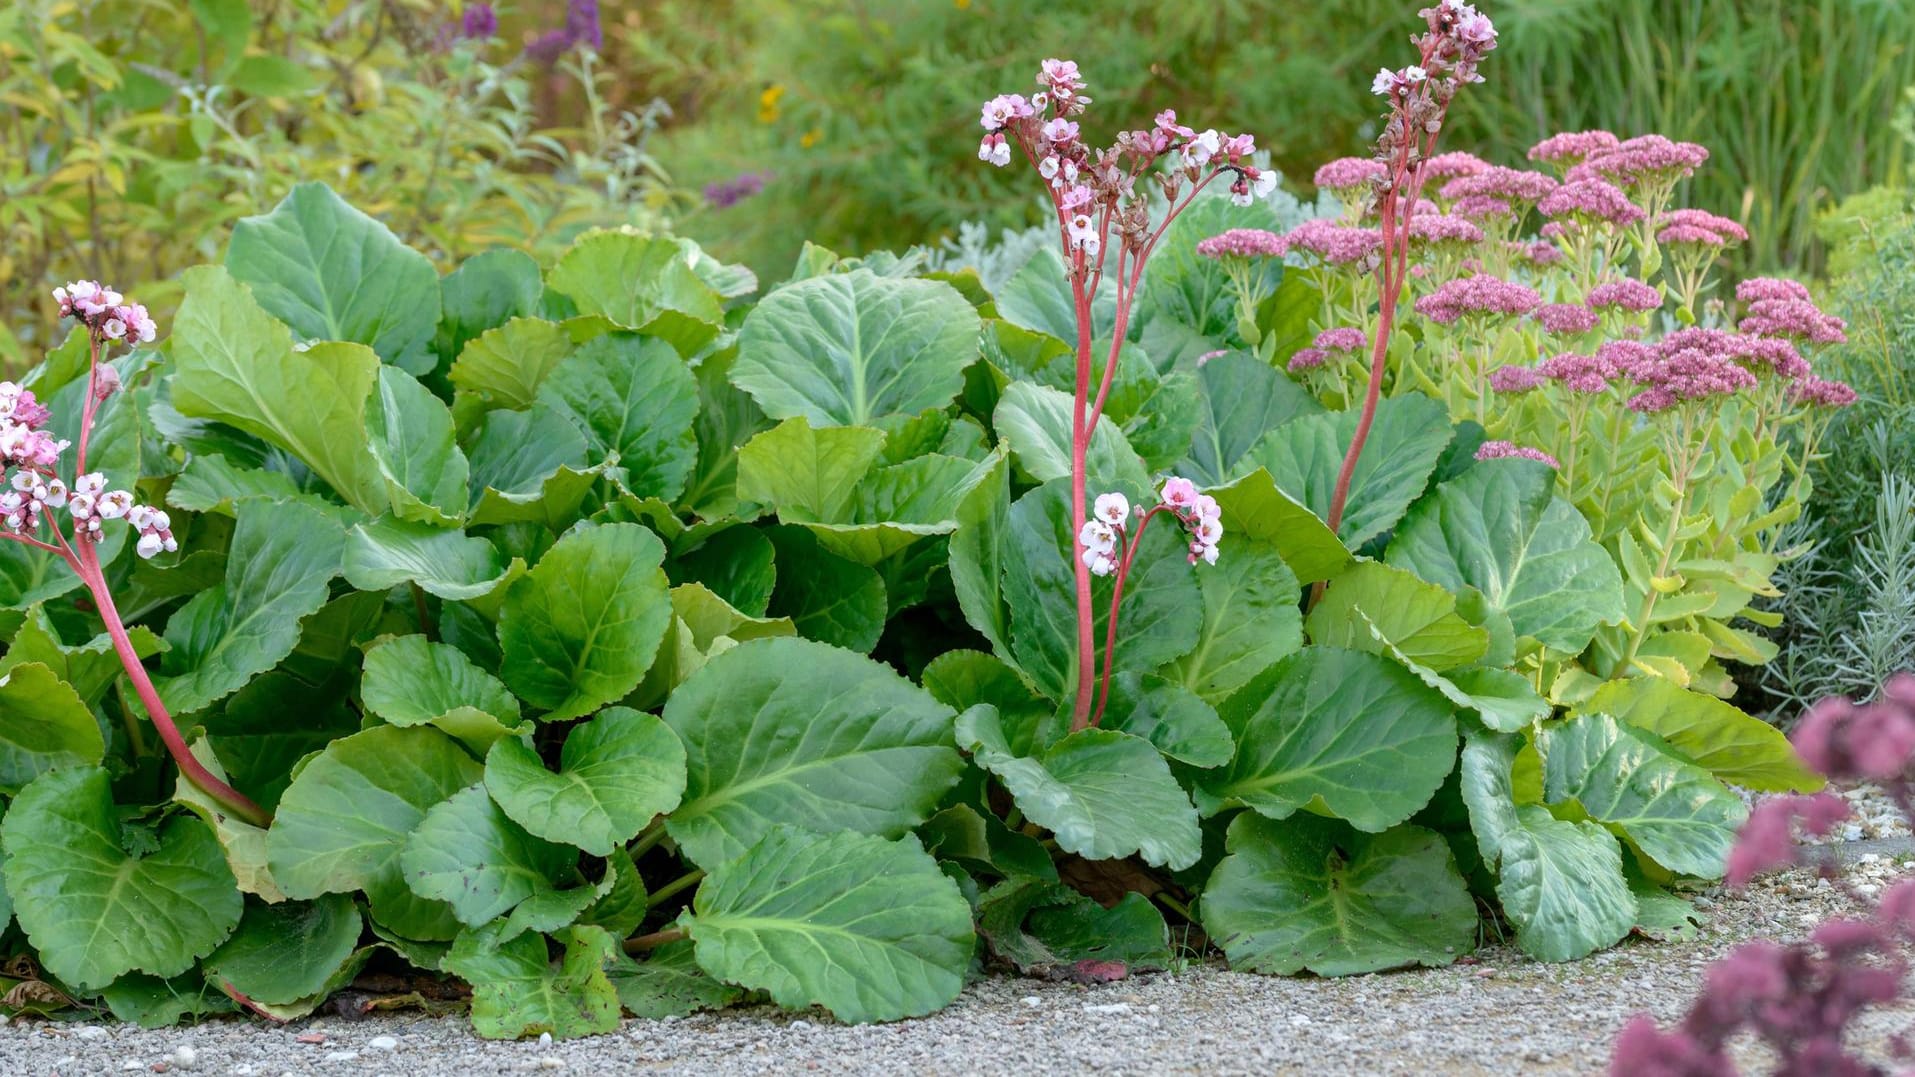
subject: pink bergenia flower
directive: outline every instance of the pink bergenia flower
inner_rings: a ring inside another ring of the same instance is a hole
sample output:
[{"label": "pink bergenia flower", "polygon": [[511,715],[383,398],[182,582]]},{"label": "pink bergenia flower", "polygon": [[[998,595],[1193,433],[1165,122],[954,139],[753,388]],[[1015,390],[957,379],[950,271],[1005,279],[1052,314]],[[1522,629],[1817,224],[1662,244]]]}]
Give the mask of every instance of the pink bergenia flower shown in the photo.
[{"label": "pink bergenia flower", "polygon": [[1001,131],[985,135],[981,141],[978,153],[979,159],[998,167],[1009,165],[1011,158],[1010,146]]},{"label": "pink bergenia flower", "polygon": [[1227,257],[1262,258],[1283,256],[1288,251],[1288,243],[1283,235],[1260,229],[1235,228],[1199,241],[1195,248],[1200,256],[1216,259]]},{"label": "pink bergenia flower", "polygon": [[1554,457],[1538,449],[1516,445],[1507,441],[1493,440],[1484,442],[1477,450],[1474,457],[1478,461],[1517,458],[1543,463],[1554,469],[1560,469],[1560,464]]},{"label": "pink bergenia flower", "polygon": [[1586,300],[1589,306],[1598,310],[1615,307],[1637,312],[1644,312],[1658,309],[1662,303],[1662,296],[1654,287],[1634,279],[1624,279],[1598,285],[1590,290]]},{"label": "pink bergenia flower", "polygon": [[1032,117],[1035,111],[1029,100],[1019,94],[1001,94],[982,105],[980,124],[989,133],[996,133],[1016,120]]},{"label": "pink bergenia flower", "polygon": [[1321,189],[1339,192],[1357,190],[1371,185],[1385,176],[1387,172],[1386,165],[1372,158],[1344,157],[1329,162],[1318,168],[1313,177],[1314,184]]},{"label": "pink bergenia flower", "polygon": [[1451,324],[1466,316],[1493,314],[1512,316],[1527,314],[1541,304],[1541,298],[1534,290],[1523,285],[1481,273],[1445,282],[1431,293],[1416,300],[1414,307],[1417,313],[1440,324]]},{"label": "pink bergenia flower", "polygon": [[1122,527],[1127,523],[1130,513],[1130,507],[1127,499],[1121,492],[1111,492],[1096,496],[1094,504],[1093,517],[1113,527]]},{"label": "pink bergenia flower", "polygon": [[156,326],[144,305],[129,302],[118,292],[92,281],[77,281],[52,290],[62,317],[70,317],[88,326],[96,341],[107,342],[150,343],[156,337]]},{"label": "pink bergenia flower", "polygon": [[1530,148],[1527,155],[1530,160],[1566,166],[1578,163],[1593,154],[1613,150],[1621,144],[1617,136],[1605,130],[1559,133],[1543,140]]},{"label": "pink bergenia flower", "polygon": [[1195,505],[1199,492],[1194,482],[1186,478],[1171,476],[1165,480],[1160,491],[1160,502],[1174,509],[1188,509]]},{"label": "pink bergenia flower", "polygon": [[1101,520],[1093,519],[1087,521],[1080,530],[1078,540],[1081,551],[1080,557],[1094,575],[1105,576],[1113,572],[1117,566],[1116,550],[1119,539],[1119,531]]},{"label": "pink bergenia flower", "polygon": [[1565,183],[1544,197],[1538,204],[1538,211],[1550,218],[1565,217],[1586,221],[1599,221],[1618,226],[1626,226],[1642,219],[1645,215],[1643,210],[1630,201],[1626,193],[1611,183],[1598,179],[1585,179]]},{"label": "pink bergenia flower", "polygon": [[1582,304],[1554,303],[1538,307],[1533,315],[1547,333],[1558,335],[1579,335],[1594,331],[1600,323],[1599,315],[1592,309]]}]

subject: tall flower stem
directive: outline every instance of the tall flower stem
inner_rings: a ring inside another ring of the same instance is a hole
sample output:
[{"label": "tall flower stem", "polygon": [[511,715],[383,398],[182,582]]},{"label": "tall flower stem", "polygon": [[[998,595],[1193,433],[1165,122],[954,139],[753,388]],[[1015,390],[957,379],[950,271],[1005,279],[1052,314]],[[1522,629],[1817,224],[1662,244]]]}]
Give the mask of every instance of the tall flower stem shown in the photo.
[{"label": "tall flower stem", "polygon": [[[1078,671],[1077,693],[1073,705],[1072,732],[1090,725],[1095,671],[1095,619],[1090,568],[1075,543],[1087,520],[1086,462],[1091,430],[1087,405],[1091,375],[1092,311],[1090,286],[1083,273],[1077,273],[1073,282],[1078,334],[1074,398],[1072,414],[1072,534],[1077,623]],[[1081,252],[1077,259],[1081,271]]]},{"label": "tall flower stem", "polygon": [[1689,415],[1686,406],[1674,421],[1668,453],[1676,468],[1671,478],[1676,492],[1668,529],[1664,537],[1658,566],[1648,586],[1627,647],[1612,677],[1626,676],[1649,632],[1650,620],[1661,593],[1655,585],[1655,580],[1667,577],[1674,563],[1689,493],[1689,484],[1698,461],[1700,450],[1691,451],[1689,444]]},{"label": "tall flower stem", "polygon": [[1100,722],[1109,700],[1114,655],[1121,604],[1128,576],[1145,531],[1151,519],[1161,513],[1172,511],[1159,504],[1143,514],[1130,536],[1115,574],[1106,633],[1105,652],[1099,696],[1092,720],[1093,725]]}]

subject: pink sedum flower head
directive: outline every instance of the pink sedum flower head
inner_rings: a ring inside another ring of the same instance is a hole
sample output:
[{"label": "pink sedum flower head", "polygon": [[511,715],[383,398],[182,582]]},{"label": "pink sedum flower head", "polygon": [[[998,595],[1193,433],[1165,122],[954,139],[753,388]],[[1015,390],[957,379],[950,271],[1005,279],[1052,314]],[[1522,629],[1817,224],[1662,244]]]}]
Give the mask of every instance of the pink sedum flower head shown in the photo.
[{"label": "pink sedum flower head", "polygon": [[1329,162],[1318,168],[1313,177],[1314,184],[1322,189],[1338,192],[1358,190],[1374,184],[1386,176],[1387,170],[1383,163],[1371,158],[1343,157]]},{"label": "pink sedum flower head", "polygon": [[1322,368],[1328,360],[1329,354],[1325,349],[1314,347],[1306,347],[1295,352],[1286,363],[1286,370],[1293,374],[1301,374],[1310,370]]},{"label": "pink sedum flower head", "polygon": [[1507,200],[1487,195],[1470,195],[1456,200],[1451,208],[1451,214],[1482,225],[1497,224],[1511,220],[1516,216],[1515,209]]},{"label": "pink sedum flower head", "polygon": [[1533,316],[1546,332],[1553,335],[1581,335],[1594,331],[1600,323],[1600,317],[1594,310],[1583,304],[1554,303],[1544,305],[1536,309]]},{"label": "pink sedum flower head", "polygon": [[1579,176],[1592,172],[1624,186],[1631,186],[1641,183],[1668,183],[1691,174],[1709,158],[1709,150],[1695,143],[1675,142],[1661,135],[1651,134],[1628,139],[1612,149],[1593,154],[1579,168],[1587,171],[1573,171],[1571,176]]},{"label": "pink sedum flower head", "polygon": [[1844,382],[1807,376],[1790,387],[1790,399],[1801,406],[1832,409],[1852,406],[1858,399],[1858,395],[1854,389]]},{"label": "pink sedum flower head", "polygon": [[1582,179],[1566,183],[1552,191],[1538,202],[1538,211],[1550,218],[1569,218],[1589,222],[1601,222],[1616,226],[1627,226],[1643,219],[1646,213],[1631,201],[1623,190],[1601,179]]},{"label": "pink sedum flower head", "polygon": [[1536,369],[1522,365],[1506,364],[1492,372],[1489,379],[1490,388],[1495,392],[1509,394],[1518,394],[1532,391],[1544,384],[1545,379]]},{"label": "pink sedum flower head", "polygon": [[1514,458],[1534,461],[1546,464],[1553,469],[1560,469],[1560,464],[1553,456],[1534,448],[1516,445],[1507,441],[1494,440],[1484,442],[1477,450],[1474,457],[1477,461]]},{"label": "pink sedum flower head", "polygon": [[1266,230],[1237,228],[1229,230],[1198,242],[1196,249],[1200,256],[1216,259],[1228,257],[1257,258],[1281,257],[1288,251],[1288,243],[1284,236]]},{"label": "pink sedum flower head", "polygon": [[1440,214],[1412,215],[1408,222],[1408,233],[1412,245],[1465,247],[1484,242],[1486,235],[1478,225],[1463,217]]},{"label": "pink sedum flower head", "polygon": [[1439,324],[1447,325],[1469,316],[1495,315],[1518,316],[1529,313],[1541,304],[1541,297],[1527,286],[1479,273],[1474,275],[1445,282],[1433,292],[1416,300],[1414,307],[1417,313]]},{"label": "pink sedum flower head", "polygon": [[1315,346],[1320,349],[1348,354],[1357,352],[1367,347],[1369,339],[1363,329],[1351,327],[1336,327],[1319,332],[1314,341]]},{"label": "pink sedum flower head", "polygon": [[1453,151],[1429,157],[1420,163],[1419,170],[1426,180],[1451,179],[1462,176],[1476,175],[1492,167],[1473,154],[1463,151]]},{"label": "pink sedum flower head", "polygon": [[1823,312],[1812,302],[1800,299],[1766,298],[1751,302],[1747,315],[1737,326],[1742,332],[1763,337],[1796,339],[1818,344],[1847,343],[1846,323],[1843,319]]},{"label": "pink sedum flower head", "polygon": [[1608,390],[1613,380],[1621,376],[1623,372],[1613,358],[1600,349],[1595,356],[1569,353],[1551,357],[1538,364],[1536,371],[1541,378],[1561,385],[1571,392],[1586,395],[1598,394]]},{"label": "pink sedum flower head", "polygon": [[1581,132],[1565,132],[1550,136],[1530,148],[1527,155],[1529,160],[1564,166],[1579,163],[1591,155],[1615,149],[1621,144],[1619,138],[1607,130],[1590,130]]},{"label": "pink sedum flower head", "polygon": [[1747,241],[1749,237],[1747,230],[1737,222],[1706,211],[1694,209],[1679,209],[1663,214],[1658,220],[1657,241],[1665,245],[1722,248],[1734,246]]},{"label": "pink sedum flower head", "polygon": [[1382,248],[1382,236],[1380,230],[1340,225],[1328,219],[1321,218],[1305,221],[1285,236],[1290,250],[1311,253],[1328,265],[1367,268],[1379,255]]},{"label": "pink sedum flower head", "polygon": [[1656,360],[1634,363],[1627,372],[1630,379],[1645,388],[1627,401],[1627,407],[1644,414],[1662,413],[1685,403],[1732,395],[1757,385],[1756,376],[1729,356],[1715,349],[1691,346],[1668,349],[1666,340]]},{"label": "pink sedum flower head", "polygon": [[1450,180],[1441,189],[1442,197],[1456,202],[1474,196],[1490,197],[1511,203],[1535,204],[1557,189],[1558,181],[1541,173],[1496,166],[1490,166],[1482,171]]},{"label": "pink sedum flower head", "polygon": [[1662,295],[1656,288],[1635,279],[1624,279],[1598,285],[1591,289],[1587,297],[1587,305],[1598,310],[1617,308],[1637,312],[1645,312],[1657,309],[1662,305]]},{"label": "pink sedum flower head", "polygon": [[1738,282],[1735,296],[1740,303],[1751,303],[1767,300],[1792,300],[1812,302],[1812,296],[1808,288],[1799,282],[1785,278],[1757,277]]}]

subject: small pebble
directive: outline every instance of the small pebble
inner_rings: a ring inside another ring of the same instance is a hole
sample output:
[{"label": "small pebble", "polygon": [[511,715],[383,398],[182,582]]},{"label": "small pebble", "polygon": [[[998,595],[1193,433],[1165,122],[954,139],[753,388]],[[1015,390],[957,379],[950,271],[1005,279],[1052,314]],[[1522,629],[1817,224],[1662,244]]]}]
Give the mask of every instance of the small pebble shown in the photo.
[{"label": "small pebble", "polygon": [[540,1059],[537,1064],[537,1068],[545,1070],[558,1070],[564,1068],[565,1064],[561,1059],[552,1056],[548,1056]]},{"label": "small pebble", "polygon": [[353,1050],[331,1051],[323,1057],[326,1062],[344,1062],[353,1061],[359,1058],[359,1052]]},{"label": "small pebble", "polygon": [[191,1044],[182,1044],[173,1051],[169,1060],[172,1064],[182,1069],[191,1068],[197,1064],[198,1058],[196,1049]]},{"label": "small pebble", "polygon": [[554,1042],[551,1033],[547,1032],[542,1032],[539,1037],[538,1044],[541,1049],[549,1049]]},{"label": "small pebble", "polygon": [[1120,1014],[1130,1012],[1131,1008],[1129,1004],[1120,1002],[1111,1004],[1086,1004],[1084,1008],[1085,1012],[1096,1014]]},{"label": "small pebble", "polygon": [[802,1019],[791,1021],[788,1027],[790,1031],[800,1031],[812,1029],[813,1025],[810,1022]]},{"label": "small pebble", "polygon": [[146,1068],[145,1064],[137,1060],[127,1060],[121,1067],[123,1071],[137,1071]]},{"label": "small pebble", "polygon": [[381,1035],[370,1040],[368,1046],[373,1049],[388,1051],[396,1050],[399,1045],[397,1038],[387,1035]]},{"label": "small pebble", "polygon": [[1037,1008],[1041,1006],[1042,1002],[1038,996],[1026,996],[1021,1000],[1023,1005],[1030,1008]]},{"label": "small pebble", "polygon": [[92,1025],[83,1025],[75,1030],[75,1035],[84,1040],[94,1040],[104,1038],[109,1034],[103,1027]]}]

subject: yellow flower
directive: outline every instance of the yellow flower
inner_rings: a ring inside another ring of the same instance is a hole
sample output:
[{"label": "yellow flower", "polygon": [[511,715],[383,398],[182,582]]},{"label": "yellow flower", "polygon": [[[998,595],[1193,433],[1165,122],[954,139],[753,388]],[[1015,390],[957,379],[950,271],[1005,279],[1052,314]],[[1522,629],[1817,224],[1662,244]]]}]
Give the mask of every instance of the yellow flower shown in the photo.
[{"label": "yellow flower", "polygon": [[805,132],[800,141],[801,148],[810,149],[823,139],[823,132],[821,128],[815,127]]},{"label": "yellow flower", "polygon": [[773,84],[762,91],[759,98],[758,119],[761,124],[772,124],[779,118],[781,100],[786,90],[782,84]]}]

